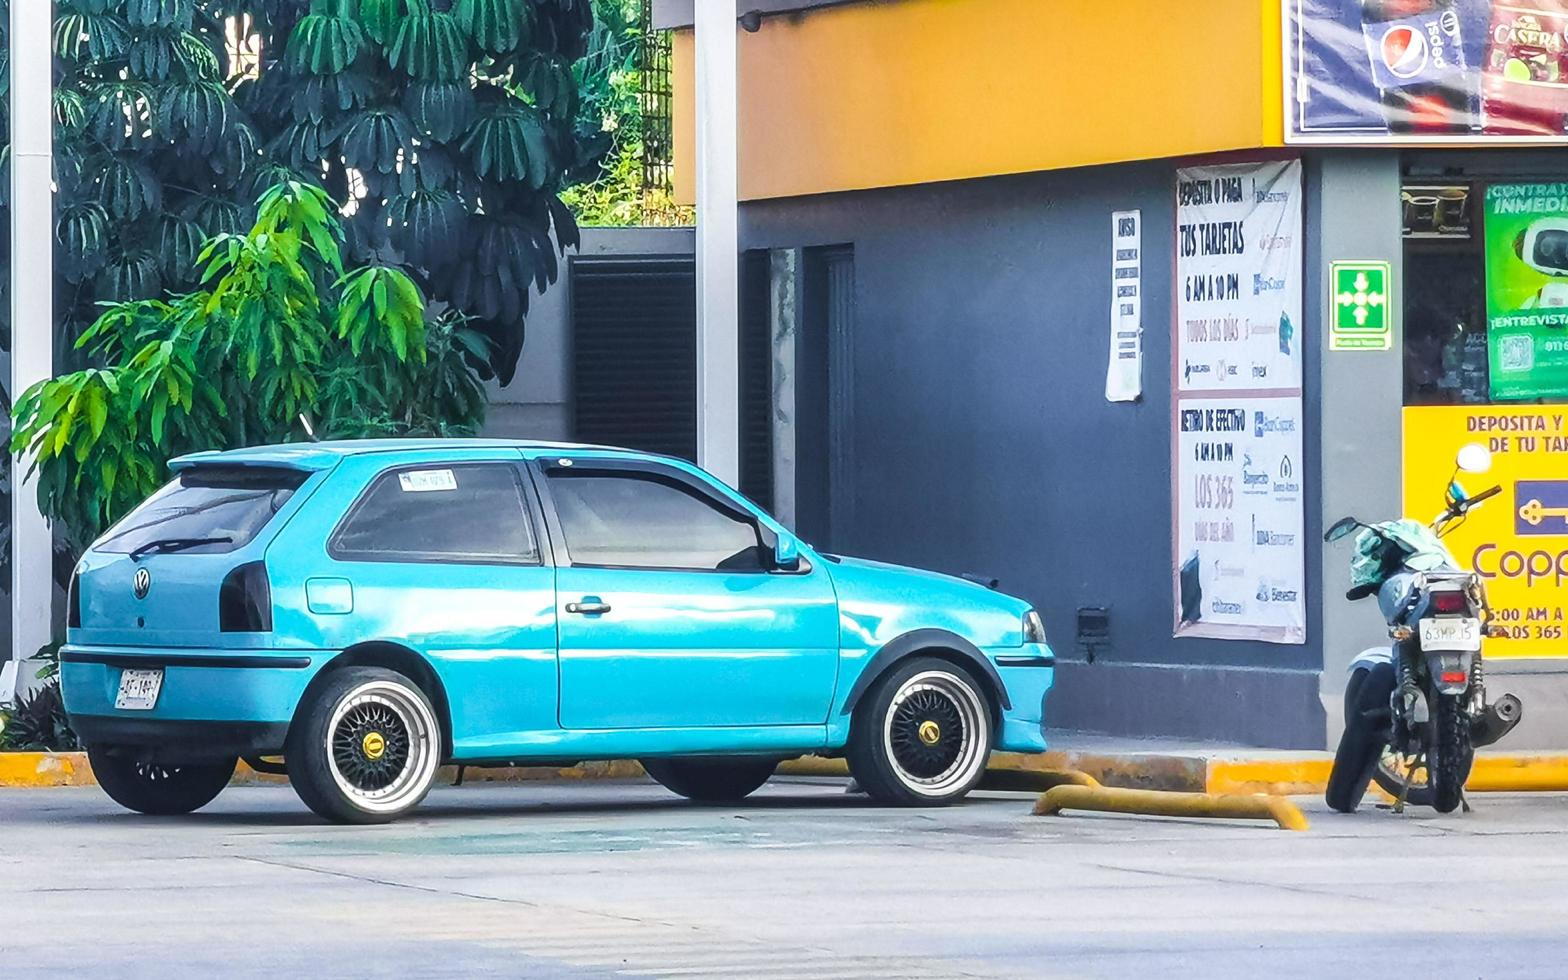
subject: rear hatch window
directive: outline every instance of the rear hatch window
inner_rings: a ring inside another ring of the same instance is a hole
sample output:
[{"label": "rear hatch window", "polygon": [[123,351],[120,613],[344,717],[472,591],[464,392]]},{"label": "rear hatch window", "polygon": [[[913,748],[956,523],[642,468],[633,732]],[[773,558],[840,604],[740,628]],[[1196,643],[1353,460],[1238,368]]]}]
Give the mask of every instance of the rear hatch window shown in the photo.
[{"label": "rear hatch window", "polygon": [[93,547],[98,552],[124,554],[170,551],[214,554],[232,552],[252,542],[309,476],[307,472],[287,468],[216,466],[199,466],[185,470],[110,529]]}]

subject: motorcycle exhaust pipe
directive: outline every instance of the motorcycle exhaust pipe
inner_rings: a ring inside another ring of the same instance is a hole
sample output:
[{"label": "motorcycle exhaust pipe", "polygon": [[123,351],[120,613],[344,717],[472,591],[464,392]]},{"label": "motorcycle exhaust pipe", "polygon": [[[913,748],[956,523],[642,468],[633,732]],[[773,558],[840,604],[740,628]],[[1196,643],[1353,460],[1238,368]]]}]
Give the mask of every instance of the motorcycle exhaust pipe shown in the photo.
[{"label": "motorcycle exhaust pipe", "polygon": [[1472,723],[1472,746],[1477,748],[1494,744],[1508,734],[1522,720],[1522,702],[1513,694],[1505,694],[1489,705]]}]

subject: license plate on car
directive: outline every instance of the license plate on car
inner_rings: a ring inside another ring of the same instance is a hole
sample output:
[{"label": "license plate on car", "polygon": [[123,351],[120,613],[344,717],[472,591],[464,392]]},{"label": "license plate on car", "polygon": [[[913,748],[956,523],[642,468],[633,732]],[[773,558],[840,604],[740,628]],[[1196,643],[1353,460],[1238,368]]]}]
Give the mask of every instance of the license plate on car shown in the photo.
[{"label": "license plate on car", "polygon": [[1439,651],[1443,650],[1472,651],[1481,649],[1481,621],[1471,618],[1429,618],[1421,620],[1419,628],[1421,648],[1425,651]]},{"label": "license plate on car", "polygon": [[161,669],[126,669],[122,671],[115,706],[118,710],[151,710],[155,705],[160,692],[165,670]]}]

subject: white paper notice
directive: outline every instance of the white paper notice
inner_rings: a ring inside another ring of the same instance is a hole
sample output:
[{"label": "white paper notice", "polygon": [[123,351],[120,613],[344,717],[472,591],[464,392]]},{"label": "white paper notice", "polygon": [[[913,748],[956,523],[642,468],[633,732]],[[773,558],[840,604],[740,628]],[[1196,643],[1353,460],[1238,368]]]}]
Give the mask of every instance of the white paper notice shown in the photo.
[{"label": "white paper notice", "polygon": [[1289,643],[1306,642],[1301,369],[1302,253],[1302,181],[1299,161],[1280,161],[1182,169],[1177,171],[1177,273],[1173,349],[1173,585],[1176,635]]},{"label": "white paper notice", "polygon": [[1133,210],[1112,213],[1112,257],[1109,364],[1107,373],[1105,397],[1112,402],[1135,402],[1141,395],[1142,348],[1141,297],[1141,211]]}]

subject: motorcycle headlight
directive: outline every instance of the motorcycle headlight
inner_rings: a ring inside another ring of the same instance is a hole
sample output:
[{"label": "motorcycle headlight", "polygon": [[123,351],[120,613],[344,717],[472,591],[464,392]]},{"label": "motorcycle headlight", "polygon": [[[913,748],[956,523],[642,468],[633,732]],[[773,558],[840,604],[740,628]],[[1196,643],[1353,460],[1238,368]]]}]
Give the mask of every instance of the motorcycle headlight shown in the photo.
[{"label": "motorcycle headlight", "polygon": [[1044,644],[1046,639],[1043,621],[1036,610],[1031,609],[1023,616],[1023,634],[1024,642]]}]

